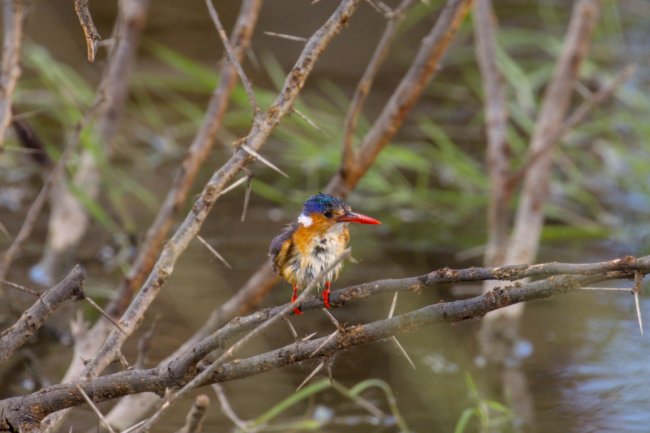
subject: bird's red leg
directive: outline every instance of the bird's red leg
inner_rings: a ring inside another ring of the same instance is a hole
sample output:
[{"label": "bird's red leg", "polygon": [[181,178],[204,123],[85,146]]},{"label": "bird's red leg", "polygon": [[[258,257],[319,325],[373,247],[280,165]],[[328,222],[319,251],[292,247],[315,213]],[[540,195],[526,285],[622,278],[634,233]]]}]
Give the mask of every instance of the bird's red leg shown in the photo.
[{"label": "bird's red leg", "polygon": [[326,280],[325,284],[325,288],[322,294],[323,296],[324,307],[329,309],[331,307],[330,302],[330,288],[331,282]]},{"label": "bird's red leg", "polygon": [[[293,291],[291,299],[291,302],[294,303],[298,297],[298,288],[296,284],[293,284],[292,287],[293,287]],[[294,314],[296,315],[300,315],[303,313],[302,312],[299,307],[294,307],[293,310]]]}]

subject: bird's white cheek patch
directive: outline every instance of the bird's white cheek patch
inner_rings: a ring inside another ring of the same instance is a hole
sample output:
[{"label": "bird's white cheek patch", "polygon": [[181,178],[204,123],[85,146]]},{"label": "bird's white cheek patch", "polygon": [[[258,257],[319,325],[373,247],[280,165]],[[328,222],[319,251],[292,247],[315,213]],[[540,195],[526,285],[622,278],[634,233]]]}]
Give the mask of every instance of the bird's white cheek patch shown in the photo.
[{"label": "bird's white cheek patch", "polygon": [[313,221],[311,217],[307,215],[301,214],[298,218],[298,222],[302,224],[305,227],[310,227],[313,223]]}]

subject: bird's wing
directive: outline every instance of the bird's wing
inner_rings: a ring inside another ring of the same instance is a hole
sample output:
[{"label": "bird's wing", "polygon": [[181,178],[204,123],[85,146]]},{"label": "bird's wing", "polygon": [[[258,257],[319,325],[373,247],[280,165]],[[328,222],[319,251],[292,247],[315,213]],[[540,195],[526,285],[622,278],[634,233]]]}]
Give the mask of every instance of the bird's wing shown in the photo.
[{"label": "bird's wing", "polygon": [[289,259],[292,253],[293,247],[292,236],[298,226],[297,222],[289,225],[278,235],[270,242],[269,255],[272,258],[275,272],[281,274],[281,270]]}]

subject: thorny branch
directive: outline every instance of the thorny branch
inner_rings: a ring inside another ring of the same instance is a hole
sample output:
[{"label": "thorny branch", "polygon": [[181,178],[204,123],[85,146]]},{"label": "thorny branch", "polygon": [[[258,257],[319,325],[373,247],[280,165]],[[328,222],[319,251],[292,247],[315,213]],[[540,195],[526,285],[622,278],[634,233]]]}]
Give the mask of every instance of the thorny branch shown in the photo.
[{"label": "thorny branch", "polygon": [[[419,290],[452,281],[474,281],[497,278],[517,280],[524,276],[544,276],[548,278],[525,284],[519,283],[494,289],[479,296],[463,300],[431,304],[410,312],[387,319],[375,321],[364,325],[352,325],[342,329],[337,338],[326,341],[328,337],[298,342],[258,355],[226,362],[209,374],[206,384],[228,381],[259,374],[266,371],[310,359],[317,348],[319,357],[325,357],[349,350],[357,346],[419,329],[433,324],[455,322],[481,317],[488,312],[519,303],[566,293],[600,281],[616,279],[633,279],[636,273],[650,274],[650,256],[635,258],[629,256],[606,262],[587,264],[551,263],[528,266],[524,265],[493,268],[441,269],[420,277],[372,282],[338,291],[331,295],[337,306],[343,301],[395,290]],[[81,384],[91,399],[97,403],[135,393],[150,392],[163,396],[167,389],[182,387],[200,374],[199,362],[212,351],[223,347],[233,338],[280,314],[286,314],[292,305],[286,305],[265,310],[231,321],[227,326],[197,344],[194,348],[155,368],[143,370],[129,370],[75,383],[50,386],[35,393],[0,401],[0,413],[4,413],[6,419],[0,421],[0,428],[7,428],[7,422],[26,431],[37,431],[40,419],[52,412],[82,404],[86,401],[77,386]],[[303,310],[321,308],[314,300],[302,303]]]},{"label": "thorny branch", "polygon": [[[214,173],[203,189],[191,210],[172,237],[167,243],[149,276],[140,291],[122,317],[120,321],[121,328],[131,333],[137,328],[144,314],[170,276],[177,260],[198,232],[220,194],[242,169],[254,160],[249,153],[241,149],[237,149],[233,157]],[[359,0],[344,0],[321,28],[311,37],[293,68],[290,72],[280,93],[274,102],[262,116],[254,122],[249,134],[240,143],[255,151],[263,146],[271,132],[284,116],[290,112],[294,102],[317,60],[335,35],[339,33],[347,23],[358,5]],[[84,377],[89,378],[101,372],[115,357],[126,338],[124,334],[113,330],[93,359],[89,360],[84,369]]]},{"label": "thorny branch", "polygon": [[[411,66],[368,133],[364,137],[361,143],[354,171],[345,171],[343,160],[340,169],[331,179],[324,192],[345,197],[351,192],[370,167],[379,153],[397,132],[401,126],[404,119],[424,90],[437,69],[451,41],[470,6],[472,0],[448,0],[429,35],[425,37]],[[272,270],[271,264],[267,261],[260,267],[237,293],[216,310],[212,314],[200,332],[215,329],[237,314],[242,314],[254,308],[279,279]]]},{"label": "thorny branch", "polygon": [[4,364],[14,353],[19,348],[41,327],[49,315],[55,311],[62,303],[68,300],[80,300],[84,298],[82,286],[86,274],[80,266],[75,266],[67,276],[60,282],[43,293],[33,305],[25,311],[16,323],[0,334],[0,365]]}]

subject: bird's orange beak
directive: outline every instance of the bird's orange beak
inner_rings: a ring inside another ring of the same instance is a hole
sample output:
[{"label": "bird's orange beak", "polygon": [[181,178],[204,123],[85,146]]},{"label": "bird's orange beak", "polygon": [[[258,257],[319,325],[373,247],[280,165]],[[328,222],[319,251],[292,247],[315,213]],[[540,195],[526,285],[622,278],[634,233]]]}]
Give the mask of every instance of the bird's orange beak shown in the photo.
[{"label": "bird's orange beak", "polygon": [[372,224],[374,225],[382,223],[378,220],[363,214],[352,212],[348,212],[337,219],[338,222],[351,222],[363,224]]}]

